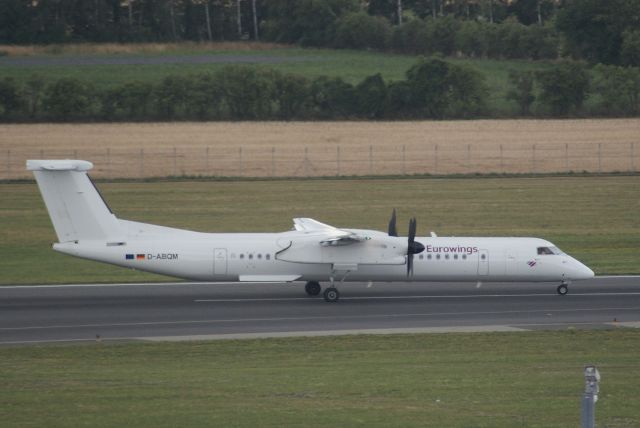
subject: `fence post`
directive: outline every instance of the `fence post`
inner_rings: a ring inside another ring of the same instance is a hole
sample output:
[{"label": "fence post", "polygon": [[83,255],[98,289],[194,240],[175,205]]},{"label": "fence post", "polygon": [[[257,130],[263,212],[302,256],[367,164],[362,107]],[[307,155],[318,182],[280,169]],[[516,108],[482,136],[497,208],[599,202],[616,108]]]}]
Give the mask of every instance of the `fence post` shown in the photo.
[{"label": "fence post", "polygon": [[598,143],[598,172],[601,173],[602,171],[602,158],[601,143]]},{"label": "fence post", "polygon": [[210,148],[208,145],[205,150],[205,175],[210,175],[210,169],[209,156]]},{"label": "fence post", "polygon": [[140,150],[139,160],[140,166],[139,164],[140,173],[140,177],[142,178],[144,174],[144,150],[142,147]]},{"label": "fence post", "polygon": [[337,145],[336,160],[337,173],[336,176],[340,176],[340,160],[341,162],[340,155],[340,145]]},{"label": "fence post", "polygon": [[308,163],[309,163],[308,156],[308,147],[305,146],[304,151],[304,166],[305,176],[307,177],[309,176],[309,172]]},{"label": "fence post", "polygon": [[239,176],[242,176],[243,174],[243,153],[242,146],[240,146],[238,152],[238,163],[239,173],[238,171]]},{"label": "fence post", "polygon": [[402,145],[402,175],[405,175],[406,173],[406,146],[404,145]]},{"label": "fence post", "polygon": [[569,161],[568,163],[569,155],[568,156],[569,149],[569,144],[567,143],[565,143],[565,168],[566,172],[569,172]]},{"label": "fence post", "polygon": [[372,175],[373,173],[373,147],[371,144],[369,147],[369,175]]},{"label": "fence post", "polygon": [[535,173],[536,171],[536,146],[535,142],[532,146],[532,173]]},{"label": "fence post", "polygon": [[271,150],[271,177],[275,177],[275,157],[276,149],[274,145]]},{"label": "fence post", "polygon": [[108,148],[106,149],[107,171],[107,178],[111,179],[111,161],[110,148]]},{"label": "fence post", "polygon": [[177,153],[175,145],[173,148],[173,176],[176,177],[177,175]]},{"label": "fence post", "polygon": [[438,144],[435,144],[434,149],[434,175],[437,175],[438,171]]}]

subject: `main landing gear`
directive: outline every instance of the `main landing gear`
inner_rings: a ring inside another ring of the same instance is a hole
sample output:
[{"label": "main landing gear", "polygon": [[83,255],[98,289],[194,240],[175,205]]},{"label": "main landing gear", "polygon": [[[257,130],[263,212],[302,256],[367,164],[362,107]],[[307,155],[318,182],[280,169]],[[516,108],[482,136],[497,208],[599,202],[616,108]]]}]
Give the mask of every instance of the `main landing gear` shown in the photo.
[{"label": "main landing gear", "polygon": [[563,282],[563,283],[558,286],[557,288],[557,292],[558,294],[563,296],[567,294],[568,292],[568,283]]},{"label": "main landing gear", "polygon": [[321,285],[316,281],[310,281],[306,283],[305,288],[306,293],[310,296],[316,296],[320,294],[321,290]]},{"label": "main landing gear", "polygon": [[[331,286],[324,290],[323,296],[326,302],[330,302],[331,303],[339,301],[340,294],[337,288],[333,286]],[[306,293],[310,296],[318,296],[321,292],[321,286],[319,282],[315,281],[308,281],[305,286]]]}]

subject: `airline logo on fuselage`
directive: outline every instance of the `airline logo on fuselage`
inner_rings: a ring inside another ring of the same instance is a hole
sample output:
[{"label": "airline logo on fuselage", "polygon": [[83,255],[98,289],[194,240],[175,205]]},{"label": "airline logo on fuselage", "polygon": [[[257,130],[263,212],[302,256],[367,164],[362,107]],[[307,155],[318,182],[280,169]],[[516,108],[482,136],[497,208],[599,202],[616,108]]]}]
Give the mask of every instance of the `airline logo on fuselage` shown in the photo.
[{"label": "airline logo on fuselage", "polygon": [[430,253],[445,253],[472,254],[478,252],[478,247],[472,246],[434,246],[429,244],[425,246],[425,252]]}]

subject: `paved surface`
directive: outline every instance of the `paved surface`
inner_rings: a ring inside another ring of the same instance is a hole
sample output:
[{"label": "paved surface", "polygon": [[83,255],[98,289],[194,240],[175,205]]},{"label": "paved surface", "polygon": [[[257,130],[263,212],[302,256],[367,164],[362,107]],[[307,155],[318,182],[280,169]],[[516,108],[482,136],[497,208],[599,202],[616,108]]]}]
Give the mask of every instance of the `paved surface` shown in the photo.
[{"label": "paved surface", "polygon": [[268,64],[292,62],[321,61],[321,57],[307,56],[294,56],[290,57],[284,56],[256,55],[226,55],[221,55],[94,55],[32,56],[0,57],[0,65],[25,67],[32,66],[59,66],[112,65],[147,65],[170,64],[202,64],[253,63]]},{"label": "paved surface", "polygon": [[342,296],[338,303],[328,304],[320,297],[306,297],[302,284],[146,284],[0,287],[0,344],[80,341],[109,340],[175,340],[367,333],[471,331],[509,331],[563,328],[611,328],[615,325],[640,328],[640,277],[600,277],[592,280],[572,284],[568,295],[560,296],[555,293],[556,284],[485,284],[478,288],[473,284],[446,283],[374,284],[370,289],[364,283],[346,284],[341,288]]}]

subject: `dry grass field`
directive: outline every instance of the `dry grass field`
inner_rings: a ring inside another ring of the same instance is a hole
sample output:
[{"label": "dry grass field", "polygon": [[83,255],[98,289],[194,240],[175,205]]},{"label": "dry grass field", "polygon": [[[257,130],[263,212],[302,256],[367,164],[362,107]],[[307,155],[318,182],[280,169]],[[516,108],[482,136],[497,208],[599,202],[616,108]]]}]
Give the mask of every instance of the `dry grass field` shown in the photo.
[{"label": "dry grass field", "polygon": [[291,48],[287,45],[259,42],[202,42],[198,43],[192,42],[170,43],[90,43],[68,44],[34,45],[0,45],[0,51],[10,56],[57,55],[89,55],[112,54],[160,54],[190,50],[219,52],[234,51],[247,51]]},{"label": "dry grass field", "polygon": [[296,177],[322,176],[500,173],[611,172],[637,171],[640,165],[640,119],[584,120],[499,120],[388,122],[252,122],[87,124],[38,124],[0,125],[0,179],[19,179],[31,177],[24,169],[25,160],[31,158],[78,158],[90,160],[95,164],[94,176],[101,178],[138,178],[164,176]]}]

